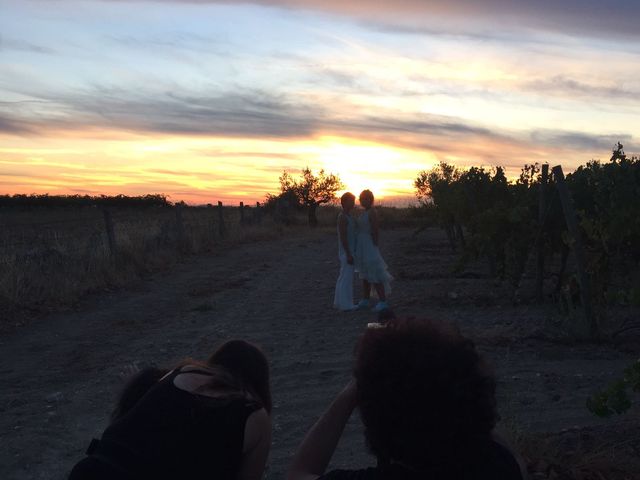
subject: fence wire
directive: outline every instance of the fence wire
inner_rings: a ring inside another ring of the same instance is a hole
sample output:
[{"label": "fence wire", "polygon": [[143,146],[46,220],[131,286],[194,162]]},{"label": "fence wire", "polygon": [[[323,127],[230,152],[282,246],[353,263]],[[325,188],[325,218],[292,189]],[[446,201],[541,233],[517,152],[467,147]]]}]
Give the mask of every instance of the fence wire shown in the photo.
[{"label": "fence wire", "polygon": [[[0,218],[0,255],[37,256],[39,252],[43,254],[52,249],[64,254],[88,254],[93,248],[97,253],[109,248],[112,242],[115,251],[124,246],[136,248],[146,248],[149,244],[158,243],[166,247],[172,244],[177,248],[184,247],[184,242],[210,242],[220,239],[220,232],[229,230],[234,224],[241,225],[242,215],[237,211],[237,207],[223,207],[221,216],[219,208],[194,209],[186,208],[147,212],[141,211],[137,212],[110,210],[98,210],[90,215],[81,215],[75,218],[47,219],[28,221],[6,219]],[[254,209],[245,206],[244,223],[250,223],[256,216],[252,215]],[[29,211],[21,215],[30,215]]]}]

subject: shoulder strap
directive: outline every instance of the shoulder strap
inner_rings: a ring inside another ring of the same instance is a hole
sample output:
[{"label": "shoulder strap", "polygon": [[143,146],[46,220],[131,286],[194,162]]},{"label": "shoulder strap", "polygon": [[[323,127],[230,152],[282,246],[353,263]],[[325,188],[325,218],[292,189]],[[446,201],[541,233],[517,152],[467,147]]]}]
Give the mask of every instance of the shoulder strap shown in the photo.
[{"label": "shoulder strap", "polygon": [[193,373],[203,375],[212,376],[212,372],[202,369],[201,367],[195,366],[194,365],[192,369],[189,369],[185,370],[183,369],[188,366],[184,366],[176,370],[177,374],[186,373],[184,374],[190,373],[188,374]]}]

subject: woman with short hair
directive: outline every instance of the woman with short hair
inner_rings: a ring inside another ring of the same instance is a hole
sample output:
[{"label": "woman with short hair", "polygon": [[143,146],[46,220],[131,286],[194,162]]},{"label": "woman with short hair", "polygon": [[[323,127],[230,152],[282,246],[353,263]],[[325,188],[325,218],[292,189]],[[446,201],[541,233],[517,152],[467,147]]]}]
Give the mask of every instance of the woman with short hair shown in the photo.
[{"label": "woman with short hair", "polygon": [[[495,379],[471,342],[463,337],[454,329],[427,321],[391,319],[386,324],[366,329],[357,346],[353,380],[337,396],[329,408],[311,429],[297,451],[289,471],[288,480],[314,480],[320,477],[333,480],[378,480],[401,479],[446,480],[521,480],[523,476],[515,456],[493,433],[497,418],[495,396]],[[365,469],[325,471],[348,419],[356,405],[360,411],[368,447],[377,459],[377,466]]]}]

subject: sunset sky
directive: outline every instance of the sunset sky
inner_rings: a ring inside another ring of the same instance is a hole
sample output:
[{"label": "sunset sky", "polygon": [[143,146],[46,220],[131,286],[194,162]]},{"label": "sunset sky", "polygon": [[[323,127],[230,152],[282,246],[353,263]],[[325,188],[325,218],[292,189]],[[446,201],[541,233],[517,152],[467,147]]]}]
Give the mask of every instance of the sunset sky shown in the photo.
[{"label": "sunset sky", "polygon": [[164,194],[193,203],[256,201],[277,190],[279,174],[285,169],[294,173],[306,166],[338,173],[348,188],[356,193],[366,187],[390,201],[413,196],[412,183],[418,172],[442,160],[459,165],[505,166],[512,176],[527,162],[561,163],[568,170],[595,157],[606,161],[616,141],[624,143],[626,153],[640,153],[640,2],[636,0],[464,0],[460,1],[430,0],[261,0],[240,2],[160,0],[0,0],[0,193]]}]

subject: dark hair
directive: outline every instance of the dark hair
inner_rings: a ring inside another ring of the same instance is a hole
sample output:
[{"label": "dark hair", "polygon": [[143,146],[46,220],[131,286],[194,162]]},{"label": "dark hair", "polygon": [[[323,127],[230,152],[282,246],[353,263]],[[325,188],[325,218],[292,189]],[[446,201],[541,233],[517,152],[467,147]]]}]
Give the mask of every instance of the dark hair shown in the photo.
[{"label": "dark hair", "polygon": [[[231,340],[220,346],[210,357],[207,364],[191,359],[185,359],[176,366],[178,369],[186,365],[197,365],[219,367],[208,386],[228,388],[239,392],[246,391],[251,393],[270,414],[272,405],[269,382],[269,371],[267,359],[259,348],[247,342],[240,340]],[[162,379],[170,370],[153,367],[148,367],[134,374],[126,383],[119,397],[115,408],[111,415],[112,422],[118,419],[130,411],[146,393]]]},{"label": "dark hair", "polygon": [[242,389],[248,391],[257,399],[269,414],[272,408],[268,362],[265,355],[257,346],[242,340],[232,340],[226,342],[217,349],[208,359],[208,365],[220,367],[229,373],[239,384]]},{"label": "dark hair", "polygon": [[359,199],[362,204],[363,199],[369,199],[371,204],[373,204],[374,200],[374,195],[372,191],[367,189],[365,189],[360,193],[359,198]]},{"label": "dark hair", "polygon": [[467,452],[477,443],[485,443],[496,422],[495,381],[471,341],[464,338],[455,329],[424,320],[391,319],[383,327],[367,329],[357,345],[354,374],[357,382],[358,402],[369,448],[382,464],[394,459],[416,469],[435,463],[453,464],[463,461]]},{"label": "dark hair", "polygon": [[152,367],[148,367],[139,371],[128,380],[123,388],[118,400],[115,408],[111,415],[111,421],[115,421],[130,411],[138,402],[169,370]]},{"label": "dark hair", "polygon": [[341,205],[344,206],[347,202],[347,201],[351,202],[355,202],[355,195],[350,192],[345,192],[341,197]]}]

